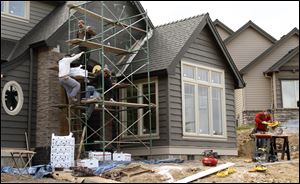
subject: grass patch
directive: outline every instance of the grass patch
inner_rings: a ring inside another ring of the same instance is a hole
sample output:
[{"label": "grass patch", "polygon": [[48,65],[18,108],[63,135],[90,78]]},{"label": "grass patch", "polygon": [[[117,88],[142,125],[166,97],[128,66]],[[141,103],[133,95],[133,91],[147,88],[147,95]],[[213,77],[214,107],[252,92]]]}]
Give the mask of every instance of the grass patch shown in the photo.
[{"label": "grass patch", "polygon": [[237,130],[242,130],[253,129],[254,128],[254,124],[243,124],[239,126],[238,125]]}]

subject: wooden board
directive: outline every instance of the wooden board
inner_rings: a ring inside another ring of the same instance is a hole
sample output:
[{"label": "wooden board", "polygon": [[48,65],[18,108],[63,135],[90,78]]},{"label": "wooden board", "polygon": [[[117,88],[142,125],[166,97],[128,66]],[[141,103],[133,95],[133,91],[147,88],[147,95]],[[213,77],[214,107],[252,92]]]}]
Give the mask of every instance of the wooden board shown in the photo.
[{"label": "wooden board", "polygon": [[36,152],[31,151],[27,150],[23,150],[19,149],[21,150],[17,149],[1,149],[1,152],[9,153],[16,154],[35,154]]},{"label": "wooden board", "polygon": [[[148,107],[148,104],[144,104],[132,103],[123,102],[109,101],[104,101],[104,105],[108,106],[112,106],[127,107],[136,107],[134,108]],[[81,103],[85,104],[96,103],[103,103],[103,101],[102,100],[92,99],[87,99],[85,100],[81,100]],[[157,105],[151,104],[151,107],[153,108]]]},{"label": "wooden board", "polygon": [[179,180],[173,183],[187,183],[203,177],[225,169],[234,165],[236,164],[232,163],[228,162],[230,163],[223,164],[219,166],[208,169],[208,170],[197,173],[191,176],[189,176],[183,179]]},{"label": "wooden board", "polygon": [[76,38],[76,39],[69,40],[65,41],[70,44],[74,44],[79,45],[85,47],[94,49],[101,48],[103,47],[105,51],[117,54],[126,54],[131,53],[128,51],[123,49],[110,46],[90,41],[88,41]]},{"label": "wooden board", "polygon": [[[86,15],[99,21],[103,21],[102,20],[109,23],[112,23],[120,27],[124,27],[125,28],[129,27],[129,25],[115,21],[111,19],[103,17],[104,16],[99,15],[96,13],[91,11],[78,6],[72,5],[74,4],[69,4],[68,7],[78,11],[79,12]],[[130,25],[131,29],[143,32],[147,32],[146,31],[140,28],[134,27],[135,26],[131,26]]]}]

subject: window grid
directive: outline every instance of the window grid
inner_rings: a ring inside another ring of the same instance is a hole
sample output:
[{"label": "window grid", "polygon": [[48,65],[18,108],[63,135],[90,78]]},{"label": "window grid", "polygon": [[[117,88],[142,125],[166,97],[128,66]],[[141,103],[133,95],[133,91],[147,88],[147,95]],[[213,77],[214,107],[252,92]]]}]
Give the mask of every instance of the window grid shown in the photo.
[{"label": "window grid", "polygon": [[[226,110],[225,105],[225,96],[224,71],[222,70],[215,69],[208,67],[190,64],[191,63],[182,62],[182,72],[185,72],[184,67],[186,66],[195,68],[194,71],[194,79],[189,78],[184,76],[184,74],[182,74],[182,85],[184,86],[186,84],[190,84],[195,86],[195,103],[196,107],[195,110],[196,130],[194,133],[188,132],[186,132],[186,117],[184,117],[183,126],[184,135],[197,136],[206,137],[204,136],[222,137],[226,136],[226,128],[224,124],[226,120],[225,115]],[[209,130],[208,134],[205,133],[201,134],[200,131],[200,120],[199,105],[199,87],[207,87],[208,89],[208,122],[209,120],[208,129]],[[214,129],[213,125],[213,121],[212,96],[212,88],[217,88],[221,89],[221,115],[220,113],[221,119],[221,124],[222,134],[220,135],[214,135],[213,130]],[[208,76],[207,80],[199,80],[199,71],[208,71]],[[212,80],[212,73],[215,73],[220,74],[220,83],[213,83]],[[186,108],[184,103],[183,106],[183,116],[185,116],[185,110]],[[185,104],[185,94],[182,95],[183,99],[183,101]],[[183,88],[183,92],[184,92],[184,88]]]},{"label": "window grid", "polygon": [[[152,133],[152,136],[158,136],[158,131],[159,133],[158,126],[158,101],[158,84],[157,80],[149,82],[151,87],[151,84],[154,84],[155,90],[154,94],[153,92],[152,94],[150,89],[150,95],[156,94],[155,95],[156,108],[154,111],[152,108],[151,113],[151,114],[155,113],[156,119],[155,118],[156,128],[155,133]],[[144,97],[142,96],[143,86],[144,85],[149,83],[146,82],[142,82],[140,83],[136,83],[137,89],[138,87],[137,98],[137,103],[143,104],[144,103]],[[138,133],[135,135],[138,137],[146,137],[150,136],[150,133],[143,133],[144,125],[144,121],[143,121],[146,116],[146,115],[138,122],[137,123],[138,129]],[[129,127],[127,125],[127,111],[124,111],[121,114],[122,118],[122,122],[125,122],[125,127]],[[128,101],[123,97],[127,97],[127,91],[123,89],[121,89],[121,99],[123,98],[122,102],[123,101],[124,102]],[[140,109],[137,109],[137,119],[142,116],[144,115],[144,109],[142,108],[138,108]],[[131,133],[127,131],[127,133],[123,134],[122,137],[125,138],[134,138],[134,137]],[[120,109],[125,110],[126,110],[126,107],[123,107]],[[122,127],[122,130],[124,130],[127,128]],[[148,96],[146,92],[144,95]],[[148,110],[147,108],[146,113]],[[147,102],[148,104],[148,99]]]}]

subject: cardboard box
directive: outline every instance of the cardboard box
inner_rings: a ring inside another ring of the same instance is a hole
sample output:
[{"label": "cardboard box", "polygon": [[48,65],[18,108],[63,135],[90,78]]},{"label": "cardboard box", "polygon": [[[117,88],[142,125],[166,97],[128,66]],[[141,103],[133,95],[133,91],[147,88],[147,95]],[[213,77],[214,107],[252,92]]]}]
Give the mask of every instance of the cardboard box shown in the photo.
[{"label": "cardboard box", "polygon": [[95,159],[85,159],[81,160],[77,160],[77,166],[92,168],[96,168],[99,167],[99,161]]},{"label": "cardboard box", "polygon": [[104,156],[104,160],[103,159],[103,152],[89,152],[89,159],[95,159],[101,161],[106,161],[113,159],[111,157],[111,153],[109,152],[105,152]]},{"label": "cardboard box", "polygon": [[113,161],[131,161],[131,154],[125,153],[121,153],[123,152],[119,153],[114,152],[113,155]]}]

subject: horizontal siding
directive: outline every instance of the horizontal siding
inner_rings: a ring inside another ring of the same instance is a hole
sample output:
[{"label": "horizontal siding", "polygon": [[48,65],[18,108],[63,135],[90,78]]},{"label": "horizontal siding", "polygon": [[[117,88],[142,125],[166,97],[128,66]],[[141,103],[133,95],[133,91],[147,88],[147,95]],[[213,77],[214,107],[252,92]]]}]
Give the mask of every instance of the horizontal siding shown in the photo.
[{"label": "horizontal siding", "polygon": [[249,27],[241,33],[236,38],[229,42],[226,46],[228,50],[238,69],[240,70],[248,64],[258,56],[264,51],[272,45],[272,43],[266,38],[259,33],[257,31],[250,27]]},{"label": "horizontal siding", "polygon": [[30,1],[30,17],[29,22],[20,21],[1,16],[1,38],[6,38],[15,40],[19,40],[25,35],[38,23],[52,11],[55,7],[56,6],[48,4],[40,1]]},{"label": "horizontal siding", "polygon": [[224,30],[224,29],[219,26],[215,26],[219,34],[222,39],[223,40],[225,40],[228,36],[229,38],[230,34]]},{"label": "horizontal siding", "polygon": [[261,110],[271,108],[272,98],[271,100],[272,95],[271,88],[271,79],[264,77],[263,73],[285,55],[292,49],[299,45],[299,37],[295,35],[290,38],[284,43],[273,51],[270,55],[266,56],[263,60],[254,66],[248,73],[244,75],[244,79],[247,84],[245,88],[245,106],[246,110]]},{"label": "horizontal siding", "polygon": [[[24,60],[21,64],[12,69],[7,71],[4,67],[3,70],[6,77],[2,79],[1,84],[1,92],[3,89],[4,85],[8,82],[13,80],[19,83],[22,88],[24,99],[23,105],[21,110],[18,114],[13,116],[9,115],[4,111],[3,106],[1,106],[1,146],[10,147],[20,147],[25,148],[26,146],[25,141],[25,137],[24,132],[28,132],[27,126],[28,122],[29,92],[29,60]],[[35,113],[34,115],[35,110],[33,109],[33,119],[35,122]],[[36,94],[33,95],[33,100],[37,99],[36,98]],[[33,93],[36,93],[36,90],[33,90]],[[33,85],[34,88],[37,85]]]},{"label": "horizontal siding", "polygon": [[[182,103],[181,80],[181,73],[180,62],[175,69],[175,75],[168,75],[169,81],[169,102],[170,132],[171,135],[170,140],[170,146],[191,146],[210,147],[212,146],[220,148],[236,148],[236,134],[235,123],[234,85],[234,81],[232,75],[232,73],[228,73],[229,70],[225,70],[225,87],[226,103],[227,137],[226,141],[211,141],[183,139],[182,124]],[[213,41],[212,36],[208,29],[206,27],[195,40],[184,55],[182,60],[194,63],[215,68],[223,69],[227,67],[218,47],[216,46],[216,42]]]}]

